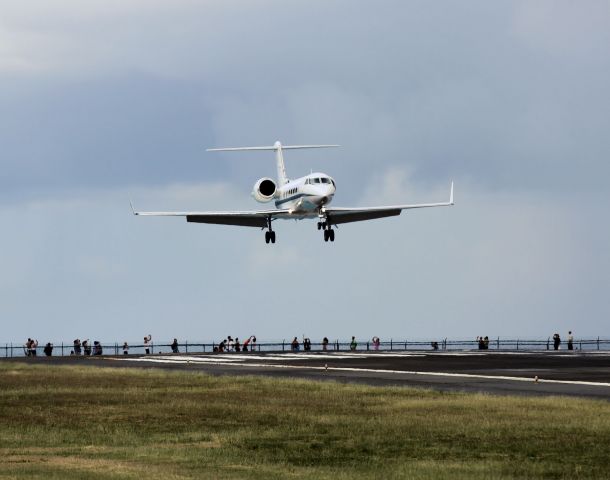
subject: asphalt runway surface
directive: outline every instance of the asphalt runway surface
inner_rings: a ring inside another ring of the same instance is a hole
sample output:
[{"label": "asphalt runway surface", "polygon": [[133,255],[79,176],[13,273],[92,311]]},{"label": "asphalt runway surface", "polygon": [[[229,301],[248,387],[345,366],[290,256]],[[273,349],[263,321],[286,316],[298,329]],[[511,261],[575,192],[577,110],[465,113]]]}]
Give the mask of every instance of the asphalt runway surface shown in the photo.
[{"label": "asphalt runway surface", "polygon": [[430,351],[330,352],[265,352],[165,354],[87,357],[46,357],[5,359],[9,361],[140,368],[156,368],[199,371],[215,375],[258,375],[318,380],[331,380],[340,382],[427,388],[446,391],[483,392],[493,394],[526,395],[569,395],[610,400],[610,352],[554,351],[531,352],[487,351]]}]

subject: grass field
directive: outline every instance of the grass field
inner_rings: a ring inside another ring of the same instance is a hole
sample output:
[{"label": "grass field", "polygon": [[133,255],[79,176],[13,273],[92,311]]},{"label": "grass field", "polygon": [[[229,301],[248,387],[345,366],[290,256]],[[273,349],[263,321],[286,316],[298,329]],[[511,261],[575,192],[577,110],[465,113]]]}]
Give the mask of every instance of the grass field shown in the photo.
[{"label": "grass field", "polygon": [[56,367],[0,362],[0,478],[93,479],[190,478],[447,478],[610,478],[610,403],[572,398],[522,398],[450,393],[398,388],[356,386],[324,382],[279,380],[256,377],[213,377],[197,373],[77,367]]}]

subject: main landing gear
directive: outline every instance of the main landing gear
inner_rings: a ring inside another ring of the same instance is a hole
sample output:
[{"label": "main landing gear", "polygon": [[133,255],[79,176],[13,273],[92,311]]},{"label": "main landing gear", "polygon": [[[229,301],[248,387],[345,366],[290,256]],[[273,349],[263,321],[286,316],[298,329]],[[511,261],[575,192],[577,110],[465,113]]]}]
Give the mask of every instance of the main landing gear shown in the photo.
[{"label": "main landing gear", "polygon": [[323,230],[324,238],[325,243],[329,241],[334,242],[335,237],[335,233],[331,225],[328,221],[324,221],[322,222],[318,222],[317,225],[318,230],[324,229]]},{"label": "main landing gear", "polygon": [[271,224],[272,220],[270,216],[268,219],[268,231],[265,232],[265,240],[266,244],[272,243],[275,244],[276,240],[276,235],[274,231],[272,230],[272,226]]},{"label": "main landing gear", "polygon": [[276,236],[274,231],[266,231],[265,234],[265,241],[267,244],[271,242],[271,243],[275,243],[276,239]]}]

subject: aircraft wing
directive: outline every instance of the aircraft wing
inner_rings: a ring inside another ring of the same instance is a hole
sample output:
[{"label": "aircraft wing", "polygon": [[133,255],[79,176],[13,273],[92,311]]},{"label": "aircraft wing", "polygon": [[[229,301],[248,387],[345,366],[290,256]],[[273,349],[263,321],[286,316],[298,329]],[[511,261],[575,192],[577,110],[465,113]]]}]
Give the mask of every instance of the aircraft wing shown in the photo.
[{"label": "aircraft wing", "polygon": [[369,220],[399,215],[404,210],[411,209],[450,206],[454,205],[453,182],[451,184],[450,197],[448,202],[420,204],[380,206],[376,207],[352,208],[340,208],[326,207],[325,210],[329,223],[334,225],[338,224]]},{"label": "aircraft wing", "polygon": [[186,217],[187,222],[230,225],[255,227],[264,228],[268,226],[269,219],[279,218],[283,216],[290,215],[290,210],[243,211],[207,212],[145,212],[135,211],[132,204],[132,210],[134,215],[143,216],[177,216]]}]

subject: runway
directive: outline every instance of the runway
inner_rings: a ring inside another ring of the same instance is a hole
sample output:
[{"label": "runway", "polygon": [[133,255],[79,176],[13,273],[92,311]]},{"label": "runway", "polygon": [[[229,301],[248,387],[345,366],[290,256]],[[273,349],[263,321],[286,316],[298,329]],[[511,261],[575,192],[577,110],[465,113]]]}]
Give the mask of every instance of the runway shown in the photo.
[{"label": "runway", "polygon": [[370,384],[429,388],[446,391],[483,392],[493,394],[532,395],[571,395],[610,400],[610,352],[545,351],[539,352],[455,351],[439,352],[423,351],[387,352],[331,352],[263,353],[245,352],[239,353],[169,354],[90,357],[39,357],[35,359],[23,358],[18,361],[60,364],[76,364],[98,366],[158,368],[200,371],[216,375],[259,375]]}]

